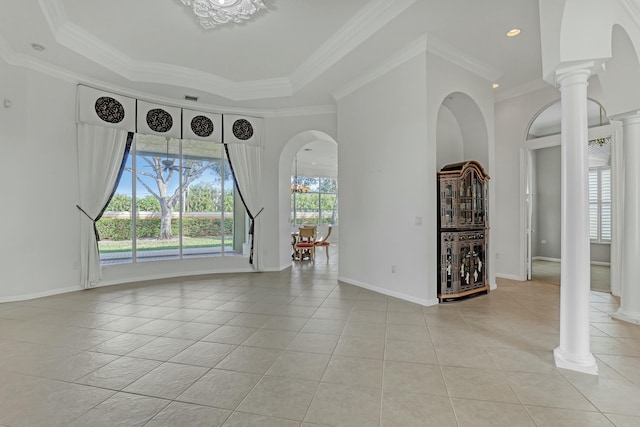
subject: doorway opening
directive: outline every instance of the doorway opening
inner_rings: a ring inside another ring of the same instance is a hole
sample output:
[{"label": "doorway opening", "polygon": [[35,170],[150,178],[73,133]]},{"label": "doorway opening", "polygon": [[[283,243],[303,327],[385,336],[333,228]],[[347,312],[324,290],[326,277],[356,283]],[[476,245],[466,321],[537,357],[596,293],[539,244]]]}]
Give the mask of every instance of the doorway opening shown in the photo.
[{"label": "doorway opening", "polygon": [[[525,258],[524,263],[524,277],[529,280],[560,285],[561,247],[561,205],[560,182],[561,178],[560,125],[560,102],[557,101],[541,111],[533,120],[527,136],[527,141],[521,151],[521,163],[525,172],[523,184]],[[589,196],[591,272],[591,290],[611,292],[610,268],[611,258],[613,193],[612,188],[612,161],[611,148],[612,130],[603,108],[596,101],[588,100],[589,124],[589,139],[588,143],[589,163]]]}]

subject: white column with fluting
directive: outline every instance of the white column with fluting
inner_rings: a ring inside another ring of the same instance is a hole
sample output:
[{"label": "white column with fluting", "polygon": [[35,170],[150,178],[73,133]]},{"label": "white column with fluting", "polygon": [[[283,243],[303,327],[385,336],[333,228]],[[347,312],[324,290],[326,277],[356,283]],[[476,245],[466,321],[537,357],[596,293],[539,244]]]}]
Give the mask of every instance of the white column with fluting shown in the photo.
[{"label": "white column with fluting", "polygon": [[597,375],[598,369],[595,359],[590,351],[590,320],[589,316],[590,272],[589,205],[588,180],[588,137],[587,92],[588,80],[591,74],[590,68],[576,67],[557,72],[556,77],[561,93],[561,251],[560,322],[560,344],[554,351],[556,367]]},{"label": "white column with fluting", "polygon": [[617,312],[612,315],[613,318],[633,323],[640,324],[640,283],[636,276],[638,271],[636,264],[640,258],[640,169],[637,164],[640,157],[640,111],[635,111],[631,113],[615,117],[622,120],[623,128],[624,176],[624,223],[622,227],[622,264],[620,306]]}]

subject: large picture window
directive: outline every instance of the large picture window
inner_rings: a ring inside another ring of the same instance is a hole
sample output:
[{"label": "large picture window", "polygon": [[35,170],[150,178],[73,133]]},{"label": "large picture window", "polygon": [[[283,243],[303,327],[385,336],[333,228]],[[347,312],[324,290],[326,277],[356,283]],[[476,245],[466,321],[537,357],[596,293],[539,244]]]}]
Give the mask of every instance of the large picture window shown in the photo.
[{"label": "large picture window", "polygon": [[211,256],[242,255],[246,219],[243,209],[233,209],[236,195],[232,173],[222,145],[204,141],[181,140],[156,136],[136,134],[121,180],[102,218],[96,224],[100,236],[99,247],[102,264],[124,263]]},{"label": "large picture window", "polygon": [[589,168],[589,207],[590,229],[590,238],[593,242],[600,243],[611,243],[611,170],[610,166]]},{"label": "large picture window", "polygon": [[[298,176],[297,179],[298,187],[303,190],[299,192],[292,192],[291,201],[292,211],[291,215],[292,221],[292,226],[295,228],[302,224],[323,225],[338,225],[337,179],[333,178],[320,177]],[[292,184],[296,179],[296,177],[292,177]]]}]

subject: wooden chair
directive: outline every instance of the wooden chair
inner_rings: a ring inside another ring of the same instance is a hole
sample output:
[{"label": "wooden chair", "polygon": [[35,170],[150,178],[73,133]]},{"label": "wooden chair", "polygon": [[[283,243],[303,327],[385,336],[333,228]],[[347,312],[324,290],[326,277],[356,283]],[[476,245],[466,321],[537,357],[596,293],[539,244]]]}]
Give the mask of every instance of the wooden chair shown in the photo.
[{"label": "wooden chair", "polygon": [[315,255],[315,246],[316,236],[315,227],[311,228],[306,228],[304,227],[299,229],[298,234],[297,240],[294,246],[294,258],[298,260],[302,260],[306,255],[311,260],[313,260]]},{"label": "wooden chair", "polygon": [[331,235],[332,227],[330,224],[328,227],[327,233],[324,237],[319,239],[315,241],[314,245],[317,247],[325,247],[326,253],[326,257],[328,260],[329,256],[329,248],[330,244],[328,241],[329,236]]}]

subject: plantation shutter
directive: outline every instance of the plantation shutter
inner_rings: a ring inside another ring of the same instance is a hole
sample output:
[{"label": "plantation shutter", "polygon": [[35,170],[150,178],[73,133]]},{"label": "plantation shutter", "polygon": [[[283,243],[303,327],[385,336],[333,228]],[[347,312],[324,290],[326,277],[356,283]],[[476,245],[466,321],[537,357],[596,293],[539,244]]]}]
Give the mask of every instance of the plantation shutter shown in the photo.
[{"label": "plantation shutter", "polygon": [[611,223],[611,207],[612,203],[611,196],[611,169],[600,169],[601,205],[600,217],[601,237],[600,235],[601,240],[605,240],[610,241],[612,232]]},{"label": "plantation shutter", "polygon": [[589,198],[589,236],[591,240],[598,240],[598,169],[590,169],[588,174]]}]

